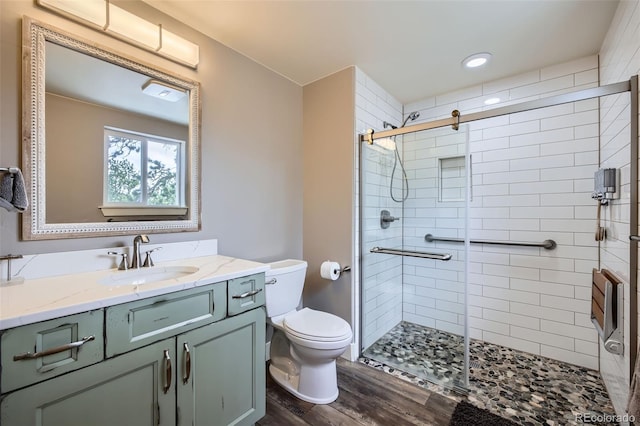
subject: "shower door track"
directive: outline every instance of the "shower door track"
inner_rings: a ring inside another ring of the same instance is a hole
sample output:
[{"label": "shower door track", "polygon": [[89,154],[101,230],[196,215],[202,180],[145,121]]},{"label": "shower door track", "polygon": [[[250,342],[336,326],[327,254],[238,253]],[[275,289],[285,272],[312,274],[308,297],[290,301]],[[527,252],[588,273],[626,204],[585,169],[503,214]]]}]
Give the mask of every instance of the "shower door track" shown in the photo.
[{"label": "shower door track", "polygon": [[568,103],[622,93],[631,91],[632,80],[638,76],[634,76],[631,80],[611,84],[549,97],[520,103],[496,108],[485,111],[473,113],[466,115],[461,114],[456,111],[457,115],[450,118],[436,120],[425,123],[417,124],[395,129],[378,132],[371,130],[366,134],[359,134],[359,142],[371,142],[374,140],[448,126],[454,126],[464,123],[542,108],[561,104]]}]

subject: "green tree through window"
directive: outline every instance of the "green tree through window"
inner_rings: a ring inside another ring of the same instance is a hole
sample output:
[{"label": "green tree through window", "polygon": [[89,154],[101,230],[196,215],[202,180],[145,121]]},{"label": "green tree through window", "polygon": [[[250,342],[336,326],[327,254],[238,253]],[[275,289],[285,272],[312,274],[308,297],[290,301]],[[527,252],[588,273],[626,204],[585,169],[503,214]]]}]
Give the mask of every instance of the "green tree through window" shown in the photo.
[{"label": "green tree through window", "polygon": [[110,205],[169,206],[181,206],[183,196],[180,186],[183,172],[182,161],[184,154],[184,142],[160,137],[113,129],[105,127],[106,159],[105,196],[105,204]]}]

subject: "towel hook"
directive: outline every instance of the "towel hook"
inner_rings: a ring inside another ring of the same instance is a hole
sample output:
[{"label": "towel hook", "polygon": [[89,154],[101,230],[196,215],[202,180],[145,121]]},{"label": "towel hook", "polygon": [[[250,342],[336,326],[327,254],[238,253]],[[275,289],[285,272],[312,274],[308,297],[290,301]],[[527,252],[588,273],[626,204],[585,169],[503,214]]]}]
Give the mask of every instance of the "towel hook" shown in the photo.
[{"label": "towel hook", "polygon": [[17,167],[0,167],[0,172],[7,172],[13,174],[14,174],[18,173],[20,169]]}]

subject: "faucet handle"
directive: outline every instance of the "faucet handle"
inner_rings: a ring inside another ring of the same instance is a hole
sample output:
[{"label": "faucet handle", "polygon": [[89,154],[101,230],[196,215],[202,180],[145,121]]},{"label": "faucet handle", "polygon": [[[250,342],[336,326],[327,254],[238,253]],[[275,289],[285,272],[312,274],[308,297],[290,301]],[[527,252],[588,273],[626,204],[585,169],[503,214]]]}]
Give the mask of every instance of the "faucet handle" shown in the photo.
[{"label": "faucet handle", "polygon": [[122,256],[121,262],[120,263],[118,267],[118,270],[125,270],[129,269],[127,261],[128,257],[128,253],[119,253],[111,251],[108,251],[107,254],[111,255]]},{"label": "faucet handle", "polygon": [[156,248],[149,250],[145,252],[146,256],[144,262],[142,266],[145,267],[150,267],[154,266],[154,263],[151,257],[151,253],[153,253],[153,252],[161,249],[163,247],[156,247]]}]

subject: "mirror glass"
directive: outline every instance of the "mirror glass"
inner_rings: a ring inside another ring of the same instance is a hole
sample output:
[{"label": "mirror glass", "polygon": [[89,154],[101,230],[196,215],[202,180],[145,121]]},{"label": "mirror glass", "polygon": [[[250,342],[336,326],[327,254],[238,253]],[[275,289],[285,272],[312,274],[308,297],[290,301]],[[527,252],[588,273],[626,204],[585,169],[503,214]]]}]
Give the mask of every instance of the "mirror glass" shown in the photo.
[{"label": "mirror glass", "polygon": [[199,83],[153,67],[25,17],[23,42],[24,72],[24,173],[30,193],[31,206],[23,216],[23,239],[72,238],[80,236],[101,236],[139,232],[163,232],[196,231],[200,229],[199,195]]}]

